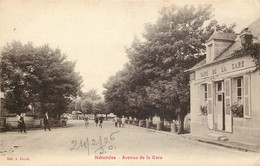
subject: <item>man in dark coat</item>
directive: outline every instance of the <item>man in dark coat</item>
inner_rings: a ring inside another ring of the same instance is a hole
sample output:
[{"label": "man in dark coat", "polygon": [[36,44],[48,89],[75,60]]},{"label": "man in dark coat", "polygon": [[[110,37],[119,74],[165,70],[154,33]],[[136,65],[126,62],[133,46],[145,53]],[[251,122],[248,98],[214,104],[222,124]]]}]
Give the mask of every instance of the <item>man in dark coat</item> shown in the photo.
[{"label": "man in dark coat", "polygon": [[46,132],[46,128],[48,128],[49,132],[50,130],[51,132],[49,122],[48,112],[46,112],[44,116],[44,120],[43,121],[44,125],[44,129]]},{"label": "man in dark coat", "polygon": [[100,123],[99,125],[102,129],[102,126],[104,118],[101,116],[99,119],[99,123]]},{"label": "man in dark coat", "polygon": [[21,134],[24,130],[24,133],[28,133],[26,131],[26,127],[24,119],[25,117],[25,113],[21,113],[20,118],[18,121],[19,123]]},{"label": "man in dark coat", "polygon": [[96,128],[99,120],[97,116],[95,116],[95,120],[96,126]]}]

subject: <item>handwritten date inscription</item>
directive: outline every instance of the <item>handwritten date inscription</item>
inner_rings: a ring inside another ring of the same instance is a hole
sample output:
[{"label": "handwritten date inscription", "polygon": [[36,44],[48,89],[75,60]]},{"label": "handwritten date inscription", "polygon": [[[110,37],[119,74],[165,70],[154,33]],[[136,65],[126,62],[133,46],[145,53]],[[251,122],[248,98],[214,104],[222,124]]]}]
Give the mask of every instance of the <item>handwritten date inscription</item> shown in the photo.
[{"label": "handwritten date inscription", "polygon": [[111,133],[107,138],[106,136],[103,140],[101,136],[100,135],[98,139],[92,139],[90,143],[88,138],[85,140],[72,140],[71,143],[73,147],[70,149],[71,151],[75,150],[79,150],[79,149],[83,148],[87,149],[88,153],[89,156],[90,154],[90,145],[95,149],[94,152],[97,153],[101,154],[106,153],[106,147],[108,150],[112,150],[116,148],[109,143],[112,143],[115,139],[114,135],[120,132],[118,131]]}]

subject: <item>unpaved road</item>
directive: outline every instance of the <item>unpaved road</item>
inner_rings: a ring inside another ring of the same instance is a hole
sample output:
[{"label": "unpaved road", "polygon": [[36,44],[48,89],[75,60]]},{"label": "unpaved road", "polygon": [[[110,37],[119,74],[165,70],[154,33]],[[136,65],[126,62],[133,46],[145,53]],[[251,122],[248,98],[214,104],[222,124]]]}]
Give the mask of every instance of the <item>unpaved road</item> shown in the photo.
[{"label": "unpaved road", "polygon": [[[260,154],[248,152],[244,152],[187,140],[177,136],[168,136],[133,126],[127,126],[124,128],[115,128],[112,122],[105,122],[102,128],[96,126],[92,120],[87,129],[84,125],[84,122],[79,120],[68,121],[74,127],[62,128],[55,128],[51,131],[37,130],[30,130],[27,134],[23,134],[16,132],[10,132],[0,133],[1,144],[0,157],[0,165],[7,166],[11,165],[18,166],[22,165],[26,166],[30,165],[34,166],[39,165],[49,166],[92,165],[160,165],[168,166],[166,165],[177,166],[181,165],[190,166],[195,165],[226,166],[260,166]],[[99,159],[100,156],[108,158],[106,159]]]}]

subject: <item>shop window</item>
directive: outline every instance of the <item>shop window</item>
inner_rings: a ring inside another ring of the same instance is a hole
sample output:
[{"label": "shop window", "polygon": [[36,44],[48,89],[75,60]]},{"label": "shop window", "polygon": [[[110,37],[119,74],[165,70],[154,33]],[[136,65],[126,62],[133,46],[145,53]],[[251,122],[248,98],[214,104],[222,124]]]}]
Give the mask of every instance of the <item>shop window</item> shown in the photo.
[{"label": "shop window", "polygon": [[233,94],[233,103],[231,107],[232,112],[233,116],[234,117],[238,117],[243,118],[244,116],[243,101],[244,103],[244,90],[243,77],[237,77],[239,78],[234,78],[233,81],[233,87],[234,85],[232,96]]},{"label": "shop window", "polygon": [[203,115],[207,115],[207,107],[208,93],[207,84],[202,84],[200,90],[200,95],[201,93],[200,100],[200,111],[201,113],[199,114]]}]

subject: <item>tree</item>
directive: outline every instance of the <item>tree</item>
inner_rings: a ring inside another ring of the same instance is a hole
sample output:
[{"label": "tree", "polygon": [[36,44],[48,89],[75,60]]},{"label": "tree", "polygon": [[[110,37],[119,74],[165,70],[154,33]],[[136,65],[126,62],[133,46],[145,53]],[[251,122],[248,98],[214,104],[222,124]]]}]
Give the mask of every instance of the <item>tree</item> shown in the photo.
[{"label": "tree", "polygon": [[93,89],[89,90],[88,92],[84,93],[81,95],[83,99],[86,99],[87,98],[94,101],[97,100],[101,100],[101,96],[97,94],[97,90]]},{"label": "tree", "polygon": [[[214,20],[211,11],[211,6],[207,5],[208,6],[200,6],[196,8],[193,6],[185,6],[181,8],[172,7],[163,9],[155,25],[149,24],[146,25],[146,31],[144,34],[146,41],[146,45],[151,53],[146,56],[150,57],[153,56],[157,65],[153,66],[145,71],[156,71],[155,73],[159,77],[155,77],[148,89],[150,98],[162,109],[158,112],[165,118],[171,112],[172,118],[176,112],[180,123],[180,131],[182,133],[184,116],[189,112],[189,75],[185,71],[200,61],[204,56],[205,48],[204,44],[216,29],[222,31],[229,32],[233,32],[234,24],[229,27],[225,25],[219,26],[216,20]],[[209,24],[205,23],[209,22]]]},{"label": "tree", "polygon": [[[32,108],[38,102],[40,106],[39,112],[49,111],[51,115],[53,115],[58,118],[60,114],[64,112],[66,107],[70,100],[70,98],[76,97],[80,91],[82,80],[80,75],[74,71],[75,66],[75,62],[66,61],[66,56],[58,49],[52,49],[47,45],[39,47],[34,47],[31,42],[25,45],[15,41],[3,48],[1,55],[1,89],[5,94],[5,107],[11,112],[27,111],[29,104]],[[9,102],[13,101],[13,103]]]},{"label": "tree", "polygon": [[18,42],[14,42],[11,46],[9,45],[4,49],[1,55],[1,90],[2,92],[6,92],[4,100],[4,107],[11,113],[13,113],[25,111],[28,109],[29,101],[29,91],[27,86],[28,82],[26,78],[26,72],[25,74],[20,66],[20,58],[25,50],[25,49],[22,44]]},{"label": "tree", "polygon": [[106,120],[107,118],[107,114],[111,113],[110,112],[107,108],[107,107],[104,101],[101,101],[95,104],[94,105],[94,111],[97,115],[97,113],[100,114],[106,114]]},{"label": "tree", "polygon": [[107,113],[106,105],[104,103],[100,95],[98,95],[96,90],[92,89],[87,92],[83,93],[81,93],[81,97],[79,97],[71,101],[68,107],[68,110],[69,108],[70,112],[75,111],[81,111],[84,115],[87,114],[94,114],[103,113]]},{"label": "tree", "polygon": [[125,114],[126,106],[127,108],[125,96],[124,94],[125,90],[122,81],[122,77],[124,73],[123,72],[119,72],[114,76],[110,77],[109,80],[104,86],[107,90],[104,92],[105,100],[107,107],[108,110],[119,116],[121,116]]}]

